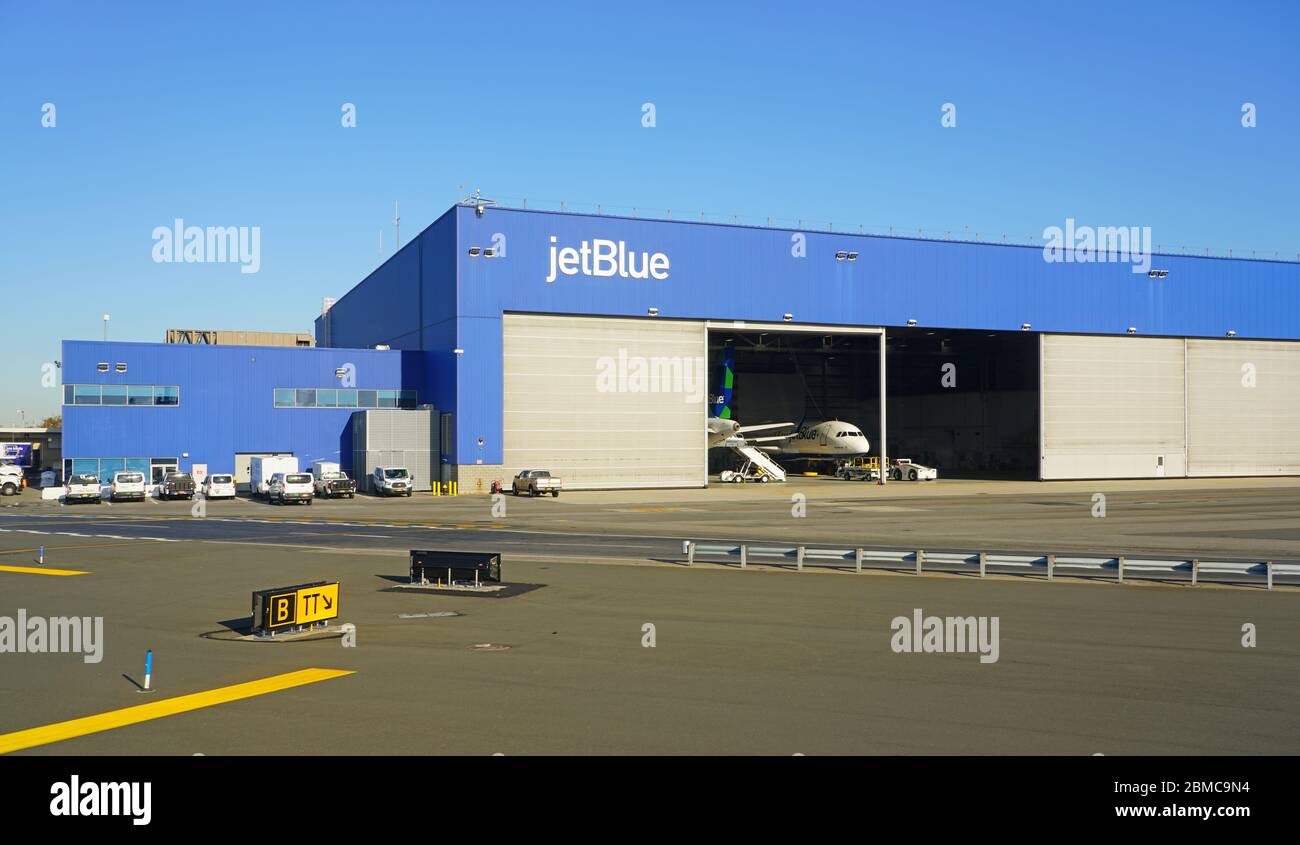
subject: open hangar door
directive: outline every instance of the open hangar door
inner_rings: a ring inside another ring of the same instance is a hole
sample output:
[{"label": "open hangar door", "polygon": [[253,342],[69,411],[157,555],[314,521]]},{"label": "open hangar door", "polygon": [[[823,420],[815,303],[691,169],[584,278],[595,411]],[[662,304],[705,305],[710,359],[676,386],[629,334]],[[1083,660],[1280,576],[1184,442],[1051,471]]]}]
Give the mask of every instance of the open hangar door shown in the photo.
[{"label": "open hangar door", "polygon": [[503,316],[504,363],[503,395],[503,476],[509,478],[522,469],[544,469],[562,478],[566,489],[697,487],[707,484],[705,459],[708,374],[705,370],[705,333],[704,322],[650,318],[507,314]]},{"label": "open hangar door", "polygon": [[889,330],[888,353],[889,449],[892,455],[940,468],[940,477],[1031,479],[1037,477],[1038,437],[1038,343],[1036,335],[1017,331],[954,330],[916,326]]},{"label": "open hangar door", "polygon": [[[920,327],[886,329],[887,450],[893,458],[905,457],[940,469],[940,476],[1034,478],[1037,472],[1038,414],[1038,347],[1036,337],[1025,333],[948,330]],[[871,455],[879,455],[879,340],[875,329],[857,330],[851,327],[818,327],[812,331],[742,330],[710,324],[710,395],[717,395],[727,348],[733,348],[733,416],[745,426],[773,422],[811,423],[833,418],[854,424],[868,437]],[[732,467],[736,460],[727,450],[715,449],[710,456],[710,472]],[[796,471],[811,467],[776,455],[774,459]]]}]

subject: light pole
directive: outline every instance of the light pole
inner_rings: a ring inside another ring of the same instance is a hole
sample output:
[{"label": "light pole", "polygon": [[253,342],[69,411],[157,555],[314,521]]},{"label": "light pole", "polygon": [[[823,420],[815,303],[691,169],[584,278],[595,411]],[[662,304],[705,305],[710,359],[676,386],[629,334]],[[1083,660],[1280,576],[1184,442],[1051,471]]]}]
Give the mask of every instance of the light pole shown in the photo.
[{"label": "light pole", "polygon": [[107,341],[107,337],[108,325],[110,318],[109,314],[105,313],[103,316],[103,329],[104,341]]}]

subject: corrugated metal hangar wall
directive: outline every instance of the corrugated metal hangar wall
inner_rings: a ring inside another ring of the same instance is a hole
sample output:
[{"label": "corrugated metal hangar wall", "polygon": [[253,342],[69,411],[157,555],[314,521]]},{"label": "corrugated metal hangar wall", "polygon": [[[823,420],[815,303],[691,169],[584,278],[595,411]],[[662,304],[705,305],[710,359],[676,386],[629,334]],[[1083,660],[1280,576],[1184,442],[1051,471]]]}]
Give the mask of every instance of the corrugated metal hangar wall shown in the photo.
[{"label": "corrugated metal hangar wall", "polygon": [[1300,343],[1279,341],[1044,335],[1042,339],[1041,402],[1041,479],[1206,476],[1300,475]]}]

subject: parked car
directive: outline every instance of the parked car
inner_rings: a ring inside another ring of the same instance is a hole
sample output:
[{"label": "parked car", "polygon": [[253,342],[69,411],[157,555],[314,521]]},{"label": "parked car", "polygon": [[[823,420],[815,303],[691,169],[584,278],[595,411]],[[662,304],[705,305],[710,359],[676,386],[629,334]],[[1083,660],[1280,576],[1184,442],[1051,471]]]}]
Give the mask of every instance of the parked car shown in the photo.
[{"label": "parked car", "polygon": [[512,485],[512,494],[516,496],[525,493],[530,496],[537,496],[549,493],[554,497],[558,497],[562,488],[561,478],[551,476],[550,472],[546,470],[524,470],[514,477]]},{"label": "parked car", "polygon": [[97,475],[87,473],[85,474],[75,474],[70,477],[66,486],[64,498],[65,502],[91,500],[98,504],[101,500],[101,484]]},{"label": "parked car", "polygon": [[22,468],[14,465],[0,466],[0,495],[10,496],[20,494],[25,484]]},{"label": "parked car", "polygon": [[120,471],[114,473],[113,479],[110,490],[110,500],[114,502],[124,500],[132,500],[145,501],[147,488],[144,475],[140,472],[130,471]]},{"label": "parked car", "polygon": [[208,499],[229,498],[236,498],[236,488],[234,476],[230,474],[212,474],[207,477],[203,486],[203,496]]},{"label": "parked car", "polygon": [[188,500],[193,499],[196,491],[196,486],[192,477],[189,473],[175,472],[170,472],[165,474],[159,486],[158,498],[165,499],[183,498]]},{"label": "parked car", "polygon": [[372,490],[378,495],[411,496],[414,483],[414,477],[405,467],[376,467],[372,474]]},{"label": "parked car", "polygon": [[281,505],[291,502],[304,502],[308,505],[312,504],[314,493],[312,475],[305,473],[275,473],[270,479],[267,496],[268,501]]},{"label": "parked car", "polygon": [[322,498],[330,498],[343,497],[354,498],[356,490],[356,484],[335,462],[313,462],[312,469],[315,495]]}]

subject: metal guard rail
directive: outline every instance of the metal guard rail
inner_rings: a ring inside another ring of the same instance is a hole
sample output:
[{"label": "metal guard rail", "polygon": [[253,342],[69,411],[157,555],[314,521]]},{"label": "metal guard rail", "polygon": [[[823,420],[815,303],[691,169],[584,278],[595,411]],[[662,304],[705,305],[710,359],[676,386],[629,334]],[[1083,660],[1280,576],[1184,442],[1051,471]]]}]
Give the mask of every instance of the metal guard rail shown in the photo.
[{"label": "metal guard rail", "polygon": [[919,575],[927,568],[933,571],[958,572],[977,570],[983,578],[991,567],[1012,570],[995,574],[1030,574],[1024,571],[1043,570],[1051,581],[1059,570],[1066,574],[1104,573],[1113,569],[1120,584],[1129,573],[1147,576],[1190,574],[1191,584],[1196,585],[1203,575],[1229,575],[1252,578],[1263,577],[1269,590],[1273,589],[1274,575],[1300,575],[1300,563],[1280,563],[1272,561],[1224,561],[1193,559],[1136,558],[1125,556],[1040,555],[985,552],[965,552],[855,548],[817,548],[805,546],[779,546],[752,544],[712,544],[683,540],[683,551],[690,566],[699,556],[737,558],[743,570],[755,556],[785,566],[790,561],[801,571],[807,563],[821,567],[844,568],[851,563],[858,574],[866,564],[878,568],[909,568]]}]

